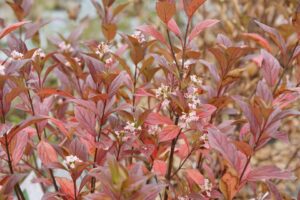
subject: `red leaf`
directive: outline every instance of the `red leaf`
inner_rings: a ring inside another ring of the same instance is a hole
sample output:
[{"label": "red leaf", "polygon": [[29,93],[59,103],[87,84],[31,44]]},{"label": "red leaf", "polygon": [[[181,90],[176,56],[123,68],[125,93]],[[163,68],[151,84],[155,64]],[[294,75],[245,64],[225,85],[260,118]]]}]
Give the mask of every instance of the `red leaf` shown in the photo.
[{"label": "red leaf", "polygon": [[204,176],[198,171],[200,170],[194,169],[188,169],[184,171],[186,172],[188,177],[193,180],[196,184],[201,185],[205,184],[204,183]]},{"label": "red leaf", "polygon": [[159,142],[164,142],[169,141],[177,137],[180,131],[180,128],[178,126],[174,125],[169,125],[165,127],[164,127],[160,133],[159,134]]},{"label": "red leaf", "polygon": [[136,29],[142,31],[143,33],[151,36],[163,43],[166,44],[166,41],[162,34],[156,30],[157,29],[150,25],[144,25],[140,26]]},{"label": "red leaf", "polygon": [[158,113],[150,113],[147,117],[145,121],[145,123],[146,123],[150,125],[163,125],[165,124],[172,125],[173,123],[171,119],[167,117],[163,116]]},{"label": "red leaf", "polygon": [[14,175],[10,175],[7,181],[1,190],[1,194],[5,194],[7,195],[12,193],[15,185],[23,178],[24,178],[25,174],[12,174]]},{"label": "red leaf", "polygon": [[40,141],[37,147],[37,149],[38,155],[44,165],[46,165],[54,162],[58,162],[57,156],[58,158],[58,156],[54,148],[48,143],[44,141]]},{"label": "red leaf", "polygon": [[26,132],[19,132],[19,133],[16,137],[16,143],[14,147],[13,153],[12,155],[13,165],[15,165],[20,161],[22,157],[26,146],[27,146],[28,138],[28,133]]},{"label": "red leaf", "polygon": [[247,39],[253,40],[260,45],[266,49],[270,52],[271,52],[271,47],[268,41],[261,36],[255,33],[243,33],[242,36]]},{"label": "red leaf", "polygon": [[125,74],[127,73],[123,71],[119,73],[115,79],[111,82],[108,93],[109,97],[110,98],[116,94],[118,90],[124,82],[126,77]]},{"label": "red leaf", "polygon": [[272,39],[277,45],[281,50],[283,53],[284,55],[286,52],[286,45],[284,40],[277,30],[262,23],[259,23],[261,22],[255,20],[255,23],[262,29],[269,34],[269,35]]},{"label": "red leaf", "polygon": [[261,54],[263,58],[262,66],[262,70],[264,78],[269,86],[271,87],[275,85],[277,83],[279,76],[280,69],[280,65],[278,61],[273,55],[268,52],[264,50],[261,50]]},{"label": "red leaf", "polygon": [[76,155],[77,157],[83,161],[87,161],[88,159],[88,152],[86,147],[85,144],[84,144],[77,138],[75,138],[71,143],[69,149],[70,147],[70,151],[72,155]]},{"label": "red leaf", "polygon": [[188,17],[191,18],[196,11],[205,1],[206,0],[183,0],[184,8],[185,11]]},{"label": "red leaf", "polygon": [[66,178],[56,178],[56,179],[59,184],[61,188],[60,187],[61,192],[71,197],[74,197],[74,193],[73,182],[70,180]]},{"label": "red leaf", "polygon": [[167,0],[163,1],[157,1],[156,6],[156,10],[158,15],[163,22],[167,24],[172,17],[173,17],[176,12],[176,7],[175,2],[173,2],[170,0]]},{"label": "red leaf", "polygon": [[181,37],[181,32],[175,20],[173,19],[171,19],[168,23],[168,27],[173,33],[179,37]]},{"label": "red leaf", "polygon": [[189,42],[190,42],[198,35],[204,30],[207,28],[208,28],[218,23],[219,21],[220,20],[212,19],[209,19],[202,21],[195,26],[189,36]]},{"label": "red leaf", "polygon": [[29,23],[29,21],[21,21],[23,22],[18,22],[8,26],[1,31],[0,34],[0,39],[7,35],[8,34],[17,29],[25,24]]},{"label": "red leaf", "polygon": [[154,173],[159,176],[165,176],[167,170],[167,166],[165,161],[159,160],[154,160],[153,167]]},{"label": "red leaf", "polygon": [[215,128],[209,128],[208,131],[208,138],[210,147],[216,150],[221,153],[224,158],[234,167],[235,167],[238,161],[238,154],[237,150],[233,144],[227,139],[226,135],[225,135]]},{"label": "red leaf", "polygon": [[295,178],[293,174],[292,173],[288,171],[284,171],[279,168],[275,166],[265,166],[261,167],[251,170],[248,175],[247,178],[248,181],[261,181],[271,179],[279,179],[288,180],[293,179]]},{"label": "red leaf", "polygon": [[65,91],[60,90],[56,89],[48,88],[43,88],[39,90],[38,93],[39,96],[44,97],[52,95],[57,95],[69,98],[75,98],[72,95]]},{"label": "red leaf", "polygon": [[80,106],[75,106],[74,112],[75,116],[75,117],[78,121],[80,125],[81,125],[91,134],[95,136],[96,134],[95,128],[96,124],[96,118],[94,113],[90,112],[86,109]]},{"label": "red leaf", "polygon": [[215,112],[217,108],[215,106],[208,104],[202,104],[200,108],[197,111],[197,116],[200,118],[207,118],[209,117]]}]

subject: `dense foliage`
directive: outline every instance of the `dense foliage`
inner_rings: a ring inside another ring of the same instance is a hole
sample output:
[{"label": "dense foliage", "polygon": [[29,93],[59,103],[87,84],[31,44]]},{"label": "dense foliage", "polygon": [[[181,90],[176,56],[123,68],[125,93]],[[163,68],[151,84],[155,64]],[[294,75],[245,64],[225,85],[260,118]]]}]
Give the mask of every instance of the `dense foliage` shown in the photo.
[{"label": "dense foliage", "polygon": [[[202,21],[198,18],[201,7],[207,4],[214,5],[208,0],[157,0],[155,8],[160,24],[140,24],[131,35],[118,30],[118,22],[124,11],[132,3],[119,3],[112,0],[92,1],[100,20],[103,39],[93,38],[81,41],[80,36],[89,26],[89,19],[85,17],[68,37],[56,33],[48,39],[54,46],[48,49],[40,49],[39,32],[50,20],[27,21],[33,2],[29,0],[6,1],[14,12],[18,22],[7,24],[1,21],[3,27],[0,32],[1,50],[6,56],[0,65],[0,115],[1,119],[0,140],[0,199],[26,199],[20,186],[26,176],[33,171],[37,177],[33,180],[41,185],[44,193],[43,199],[117,199],[127,200],[176,199],[291,199],[296,198],[296,191],[288,193],[277,188],[278,184],[292,181],[295,185],[297,177],[289,166],[293,159],[298,159],[297,150],[282,168],[274,164],[270,165],[252,161],[260,150],[275,142],[288,143],[290,133],[281,127],[290,118],[299,121],[300,65],[300,5],[291,4],[292,14],[285,13],[286,19],[281,27],[266,22],[276,20],[276,11],[271,20],[265,15],[270,11],[258,11],[256,20],[252,19],[244,20],[238,17],[248,7],[240,8],[238,2],[233,0],[235,10],[229,15],[240,25],[238,33],[233,31],[239,27],[221,18],[206,18],[205,6]],[[208,39],[202,35],[208,30],[212,30]],[[60,176],[61,171],[67,172],[68,176]],[[29,43],[37,46],[29,49]],[[248,31],[243,28],[246,22]],[[223,6],[225,2],[216,2]]]}]

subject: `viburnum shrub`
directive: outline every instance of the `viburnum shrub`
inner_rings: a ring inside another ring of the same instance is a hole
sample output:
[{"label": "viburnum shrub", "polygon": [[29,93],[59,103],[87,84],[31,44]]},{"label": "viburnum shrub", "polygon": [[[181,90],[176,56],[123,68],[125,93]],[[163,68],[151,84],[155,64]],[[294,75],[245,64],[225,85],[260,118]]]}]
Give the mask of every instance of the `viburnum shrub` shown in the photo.
[{"label": "viburnum shrub", "polygon": [[[162,0],[156,1],[156,13],[161,22],[160,26],[147,24],[138,26],[133,34],[121,33],[117,28],[118,15],[130,4],[119,4],[112,0],[92,1],[101,20],[101,29],[105,39],[80,41],[80,36],[89,25],[86,19],[67,37],[61,36],[48,38],[55,48],[41,49],[37,41],[39,30],[50,21],[26,21],[32,4],[31,0],[7,1],[19,21],[3,27],[0,34],[2,52],[6,55],[0,66],[1,166],[0,199],[26,199],[20,185],[31,171],[36,175],[34,182],[40,184],[44,193],[43,199],[113,199],[129,200],[174,199],[241,199],[240,193],[248,193],[247,199],[293,199],[293,195],[284,198],[276,187],[277,182],[296,179],[287,162],[286,168],[252,162],[257,152],[277,140],[289,142],[288,134],[281,129],[282,121],[289,117],[296,118],[300,113],[296,106],[300,91],[300,6],[290,19],[290,34],[282,35],[280,31],[257,20],[253,20],[252,24],[257,32],[244,32],[233,38],[222,33],[211,34],[215,38],[213,43],[198,43],[205,30],[223,26],[222,19],[199,19],[194,16],[206,0]],[[257,78],[252,80],[246,67],[249,63],[257,69]],[[38,45],[29,50],[28,41]],[[246,90],[252,90],[249,95],[245,96]],[[247,83],[255,86],[246,88]]]}]

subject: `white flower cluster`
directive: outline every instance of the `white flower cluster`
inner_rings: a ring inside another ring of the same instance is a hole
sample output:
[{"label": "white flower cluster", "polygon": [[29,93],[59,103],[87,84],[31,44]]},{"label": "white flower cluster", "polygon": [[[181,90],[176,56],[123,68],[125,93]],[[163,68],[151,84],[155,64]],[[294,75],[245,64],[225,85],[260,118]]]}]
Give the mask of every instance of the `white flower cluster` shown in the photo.
[{"label": "white flower cluster", "polygon": [[203,134],[202,137],[201,135],[199,139],[205,144],[203,145],[206,149],[210,149],[208,148],[210,147],[208,142],[208,138],[207,134]]},{"label": "white flower cluster", "polygon": [[5,75],[5,66],[0,64],[0,75]]},{"label": "white flower cluster", "polygon": [[155,90],[155,94],[157,99],[163,100],[162,104],[161,102],[161,106],[164,110],[169,105],[170,101],[167,99],[171,92],[170,87],[163,84],[161,84],[161,86]]},{"label": "white flower cluster", "polygon": [[111,57],[110,57],[105,60],[105,64],[108,66],[110,66],[114,63],[114,59]]},{"label": "white flower cluster", "polygon": [[58,46],[61,52],[68,53],[72,53],[74,50],[72,46],[70,46],[72,45],[68,43],[68,45],[65,41],[61,41],[63,42],[60,42]]},{"label": "white flower cluster", "polygon": [[73,169],[75,168],[75,164],[78,163],[82,162],[78,157],[73,155],[69,155],[68,157],[67,155],[64,161],[64,162],[69,168]]},{"label": "white flower cluster", "polygon": [[142,43],[146,42],[146,39],[144,34],[140,31],[135,31],[134,34],[130,35],[134,38],[137,39],[139,43]]},{"label": "white flower cluster", "polygon": [[203,83],[201,79],[195,75],[191,75],[190,78],[190,79],[194,84],[198,86],[202,85],[202,83]]},{"label": "white flower cluster", "polygon": [[156,98],[166,99],[169,95],[171,91],[170,92],[170,87],[163,84],[161,84],[161,86],[155,90]]},{"label": "white flower cluster", "polygon": [[131,133],[135,133],[143,129],[140,128],[142,127],[140,126],[136,127],[136,125],[133,121],[132,123],[128,122],[127,121],[125,128],[124,126],[124,130]]},{"label": "white flower cluster", "polygon": [[157,134],[157,132],[161,131],[161,127],[158,125],[150,125],[148,129],[148,131],[149,135],[153,135]]},{"label": "white flower cluster", "polygon": [[101,43],[97,46],[97,50],[94,52],[100,57],[101,57],[105,54],[109,52],[109,48],[108,44],[104,42],[99,42]]},{"label": "white flower cluster", "polygon": [[12,56],[10,57],[14,60],[19,60],[23,59],[24,56],[25,55],[15,50],[13,50],[10,55]]},{"label": "white flower cluster", "polygon": [[200,104],[201,106],[201,102],[198,95],[197,96],[197,91],[198,89],[194,87],[190,87],[187,93],[184,94],[185,98],[188,99],[189,102],[188,105],[190,109],[196,109]]},{"label": "white flower cluster", "polygon": [[33,53],[32,58],[32,60],[36,60],[38,58],[44,59],[46,56],[46,55],[42,49],[40,48],[39,48]]},{"label": "white flower cluster", "polygon": [[179,125],[179,127],[183,128],[187,128],[189,124],[189,123],[194,122],[199,120],[199,117],[197,116],[195,111],[193,111],[191,112],[187,114],[188,113],[183,113],[183,115],[181,115],[179,119],[180,121],[178,125]]},{"label": "white flower cluster", "polygon": [[204,179],[204,184],[202,188],[201,189],[206,192],[206,194],[209,198],[211,196],[212,186],[213,188],[211,181],[210,183],[209,179]]}]

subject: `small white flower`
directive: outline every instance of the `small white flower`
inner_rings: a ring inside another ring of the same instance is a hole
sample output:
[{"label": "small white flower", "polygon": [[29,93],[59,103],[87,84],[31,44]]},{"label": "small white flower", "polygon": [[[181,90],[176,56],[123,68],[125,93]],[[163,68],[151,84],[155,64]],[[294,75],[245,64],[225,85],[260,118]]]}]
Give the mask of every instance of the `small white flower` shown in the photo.
[{"label": "small white flower", "polygon": [[213,186],[211,182],[210,183],[209,179],[204,179],[204,184],[201,188],[203,192],[205,192],[208,197],[212,196],[211,195],[212,190]]},{"label": "small white flower", "polygon": [[197,116],[195,111],[190,112],[189,114],[183,113],[183,115],[181,115],[179,119],[180,119],[180,121],[178,125],[179,125],[179,127],[183,128],[187,128],[189,123],[194,122],[199,120],[199,117]]},{"label": "small white flower", "polygon": [[67,155],[64,161],[64,162],[69,168],[74,169],[75,167],[76,162],[78,163],[82,162],[78,157],[73,155],[69,155],[68,157]]},{"label": "small white flower", "polygon": [[136,132],[141,130],[141,126],[137,127],[136,128],[136,124],[133,122],[134,123],[127,122],[127,124],[124,128],[124,130],[130,133],[136,133]]},{"label": "small white flower", "polygon": [[77,57],[74,58],[74,60],[78,63],[76,64],[81,65],[82,63],[81,64],[81,59]]},{"label": "small white flower", "polygon": [[0,64],[0,75],[5,75],[5,66]]},{"label": "small white flower", "polygon": [[58,46],[61,52],[68,53],[72,53],[74,50],[72,46],[70,45],[72,44],[68,44],[64,41],[60,42]]},{"label": "small white flower", "polygon": [[39,58],[43,59],[47,56],[46,55],[40,47],[39,49],[38,49],[34,52],[32,56],[32,60],[36,60],[34,59]]},{"label": "small white flower", "polygon": [[15,50],[14,49],[11,53],[11,58],[15,60],[19,60],[23,59],[23,56],[25,56],[21,53]]},{"label": "small white flower", "polygon": [[155,90],[156,98],[160,98],[165,99],[169,96],[170,92],[170,90],[169,86],[167,86],[163,84],[161,84],[161,86]]},{"label": "small white flower", "polygon": [[190,78],[192,82],[196,85],[202,85],[202,80],[195,75],[191,75]]},{"label": "small white flower", "polygon": [[146,41],[146,39],[144,34],[140,31],[135,31],[134,34],[131,35],[132,37],[137,39],[139,43],[147,42]]},{"label": "small white flower", "polygon": [[101,43],[97,46],[97,50],[94,52],[100,57],[102,57],[104,54],[109,52],[109,45],[108,47],[107,43],[103,42],[99,42]]},{"label": "small white flower", "polygon": [[66,63],[65,61],[65,66],[70,67],[71,67],[71,64],[68,60]]},{"label": "small white flower", "polygon": [[114,62],[113,58],[111,57],[107,59],[106,58],[105,63],[106,65],[111,66]]},{"label": "small white flower", "polygon": [[154,135],[158,132],[161,131],[161,127],[160,127],[157,125],[150,125],[148,129],[149,136],[150,135]]},{"label": "small white flower", "polygon": [[169,107],[170,101],[168,99],[164,99],[163,103],[162,101],[161,107],[164,109],[167,109],[168,105]]}]

